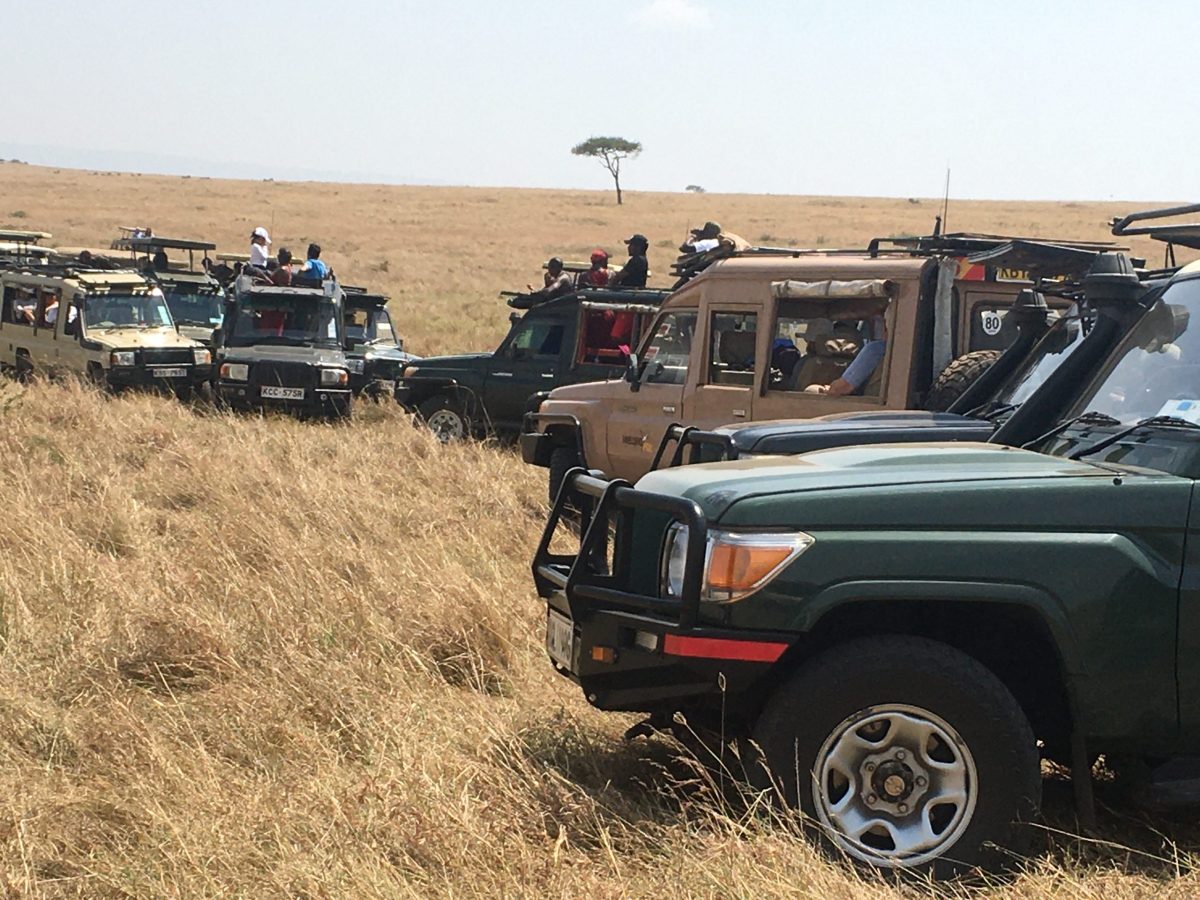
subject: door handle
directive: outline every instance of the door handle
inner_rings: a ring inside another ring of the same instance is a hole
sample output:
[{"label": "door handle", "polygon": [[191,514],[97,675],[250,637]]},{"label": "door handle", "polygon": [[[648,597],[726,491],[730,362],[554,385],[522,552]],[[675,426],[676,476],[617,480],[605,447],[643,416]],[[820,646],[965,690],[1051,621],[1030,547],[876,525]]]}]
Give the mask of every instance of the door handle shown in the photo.
[{"label": "door handle", "polygon": [[546,373],[542,373],[541,377],[544,378],[554,378],[555,374],[552,372],[548,372]]},{"label": "door handle", "polygon": [[493,372],[493,377],[513,377],[513,372]]},{"label": "door handle", "polygon": [[747,414],[745,409],[733,409],[731,414],[735,417],[741,418],[745,418]]},{"label": "door handle", "polygon": [[670,414],[674,414],[676,411],[676,407],[673,405],[663,405],[661,408],[663,413]]}]

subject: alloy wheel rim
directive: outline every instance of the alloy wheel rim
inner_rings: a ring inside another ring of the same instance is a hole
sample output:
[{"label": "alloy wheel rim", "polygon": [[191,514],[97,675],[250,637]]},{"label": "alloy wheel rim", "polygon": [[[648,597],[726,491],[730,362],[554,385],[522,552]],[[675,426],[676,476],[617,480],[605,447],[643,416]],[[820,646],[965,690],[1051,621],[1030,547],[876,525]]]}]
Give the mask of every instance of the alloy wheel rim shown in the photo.
[{"label": "alloy wheel rim", "polygon": [[440,441],[445,442],[460,440],[465,437],[465,424],[461,416],[452,410],[444,409],[435,412],[427,418],[428,427]]},{"label": "alloy wheel rim", "polygon": [[846,853],[873,866],[889,868],[917,867],[946,854],[972,823],[978,795],[978,781],[973,755],[956,730],[937,714],[904,703],[870,706],[846,718],[829,734],[818,752],[812,780],[812,796],[817,817],[830,839]]}]

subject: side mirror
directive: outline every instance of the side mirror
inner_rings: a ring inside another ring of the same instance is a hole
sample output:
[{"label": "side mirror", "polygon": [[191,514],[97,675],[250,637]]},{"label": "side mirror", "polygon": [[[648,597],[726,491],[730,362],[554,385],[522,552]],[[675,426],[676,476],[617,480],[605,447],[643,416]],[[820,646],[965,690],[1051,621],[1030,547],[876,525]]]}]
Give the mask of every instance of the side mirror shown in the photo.
[{"label": "side mirror", "polygon": [[514,324],[518,322],[522,318],[520,313],[514,311],[509,314],[509,319],[510,323]]},{"label": "side mirror", "polygon": [[638,358],[636,353],[631,352],[628,356],[624,378],[631,386],[631,390],[637,392],[640,388],[639,371],[640,367]]},{"label": "side mirror", "polygon": [[216,327],[213,332],[212,337],[213,347],[219,347],[223,346],[224,333],[222,327]]}]

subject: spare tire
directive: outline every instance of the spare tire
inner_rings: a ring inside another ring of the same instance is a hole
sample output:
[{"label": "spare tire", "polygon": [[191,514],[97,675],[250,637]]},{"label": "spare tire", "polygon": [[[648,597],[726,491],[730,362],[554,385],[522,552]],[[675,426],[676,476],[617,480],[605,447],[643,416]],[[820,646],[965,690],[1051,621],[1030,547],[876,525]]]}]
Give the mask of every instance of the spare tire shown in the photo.
[{"label": "spare tire", "polygon": [[985,372],[1001,357],[1003,351],[995,350],[981,350],[967,353],[954,360],[938,375],[927,396],[926,409],[933,412],[944,412]]}]

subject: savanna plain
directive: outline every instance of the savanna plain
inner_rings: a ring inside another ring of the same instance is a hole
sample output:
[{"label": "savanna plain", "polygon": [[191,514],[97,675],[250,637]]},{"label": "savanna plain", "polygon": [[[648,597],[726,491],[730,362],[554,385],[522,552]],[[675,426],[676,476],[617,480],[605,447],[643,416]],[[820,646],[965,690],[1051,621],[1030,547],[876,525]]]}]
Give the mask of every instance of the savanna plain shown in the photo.
[{"label": "savanna plain", "polygon": [[[621,740],[633,718],[597,713],[545,662],[543,610],[532,589],[528,562],[545,517],[545,473],[525,466],[511,447],[489,442],[440,447],[394,406],[362,404],[351,423],[334,426],[225,414],[148,395],[104,396],[79,384],[0,384],[0,886],[9,896],[696,896],[864,898],[923,895],[1074,898],[1195,897],[1200,836],[1193,817],[1150,815],[1101,782],[1099,834],[1076,837],[1068,783],[1049,774],[1041,852],[1007,882],[942,886],[877,880],[817,856],[796,828],[705,771],[668,738]],[[84,172],[0,164],[0,226],[52,231],[55,245],[106,246],[118,225],[149,224],[161,235],[205,237],[240,252],[257,224],[296,252],[315,239],[342,280],[386,291],[409,350],[423,354],[489,349],[506,333],[508,312],[496,293],[536,279],[545,256],[585,257],[595,245],[617,252],[633,230],[650,236],[653,279],[662,285],[685,229],[712,218],[757,243],[791,246],[861,245],[871,236],[928,233],[941,201],[628,193],[620,208],[609,193],[245,182]],[[1110,216],[1154,203],[962,203],[950,204],[950,229],[1105,239]]]}]

